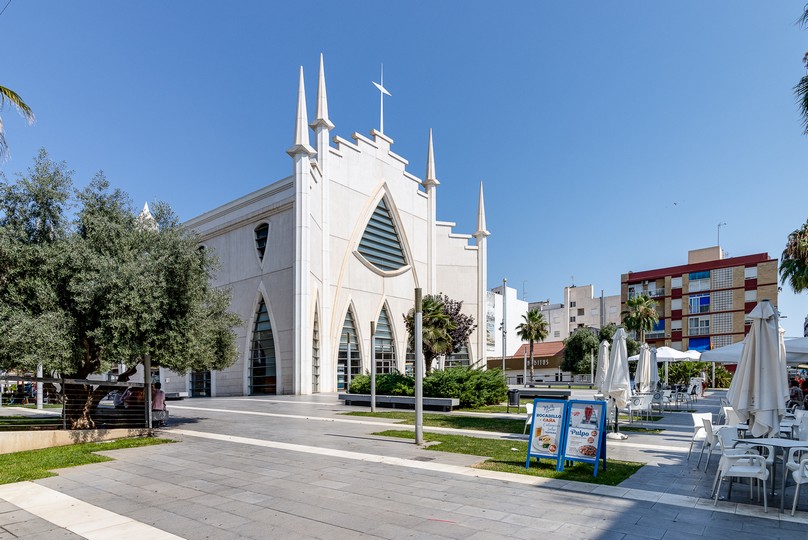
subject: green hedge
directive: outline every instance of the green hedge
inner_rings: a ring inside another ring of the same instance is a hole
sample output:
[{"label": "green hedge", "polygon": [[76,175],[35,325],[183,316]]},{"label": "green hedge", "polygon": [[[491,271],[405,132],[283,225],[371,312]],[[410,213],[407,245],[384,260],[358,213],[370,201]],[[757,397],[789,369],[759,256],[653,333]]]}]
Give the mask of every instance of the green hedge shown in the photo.
[{"label": "green hedge", "polygon": [[[484,370],[458,367],[444,370],[436,370],[423,380],[423,393],[424,397],[435,397],[456,398],[460,400],[460,407],[471,408],[500,403],[506,400],[508,387],[500,369]],[[376,375],[376,391],[378,395],[414,396],[415,379],[398,373]],[[359,394],[370,394],[370,375],[353,376],[349,392]]]}]

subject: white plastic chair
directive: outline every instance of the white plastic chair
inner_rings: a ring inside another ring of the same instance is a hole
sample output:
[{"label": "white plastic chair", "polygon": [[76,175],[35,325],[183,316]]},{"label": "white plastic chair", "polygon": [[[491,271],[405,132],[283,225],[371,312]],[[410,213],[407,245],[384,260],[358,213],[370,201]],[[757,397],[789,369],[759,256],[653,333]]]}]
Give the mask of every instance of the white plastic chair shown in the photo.
[{"label": "white plastic chair", "polygon": [[[694,431],[693,434],[690,447],[688,453],[688,462],[690,457],[694,443],[700,441],[704,443],[706,436],[704,429],[703,419],[712,419],[712,413],[691,413]],[[704,444],[702,444],[702,452],[703,454]]]},{"label": "white plastic chair", "polygon": [[741,424],[742,422],[737,412],[730,406],[726,406],[721,408],[722,409],[726,418],[726,424],[730,425],[734,425]]},{"label": "white plastic chair", "polygon": [[533,403],[525,403],[525,407],[527,415],[523,431],[523,434],[525,434],[528,428],[532,425],[533,411]]},{"label": "white plastic chair", "polygon": [[792,477],[796,483],[796,487],[793,502],[791,515],[794,516],[796,509],[801,484],[808,482],[808,458],[805,458],[800,461],[797,469],[792,472]]},{"label": "white plastic chair", "polygon": [[[725,478],[730,478],[730,484],[728,494],[728,499],[731,492],[731,484],[732,478],[748,478],[759,481],[759,489],[762,481],[764,505],[764,512],[768,513],[767,496],[767,481],[769,477],[769,473],[764,456],[751,454],[744,454],[735,456],[727,455],[722,456],[719,465],[718,475],[714,490],[715,491],[714,506],[716,506],[720,491],[721,483]],[[753,493],[754,484],[750,484],[750,497]]]}]

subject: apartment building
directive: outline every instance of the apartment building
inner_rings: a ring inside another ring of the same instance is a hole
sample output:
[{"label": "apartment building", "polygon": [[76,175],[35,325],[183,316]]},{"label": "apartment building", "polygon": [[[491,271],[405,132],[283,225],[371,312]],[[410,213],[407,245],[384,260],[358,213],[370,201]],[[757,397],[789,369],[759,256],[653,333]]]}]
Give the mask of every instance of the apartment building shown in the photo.
[{"label": "apartment building", "polygon": [[610,323],[620,324],[621,300],[620,295],[604,296],[602,292],[600,296],[595,297],[593,285],[573,286],[564,287],[564,303],[551,303],[550,300],[529,303],[529,309],[537,309],[542,313],[548,324],[548,336],[545,341],[550,342],[562,341],[579,327],[601,328]]},{"label": "apartment building", "polygon": [[760,299],[768,299],[777,307],[778,286],[777,279],[778,261],[765,253],[726,258],[719,246],[688,251],[688,261],[685,265],[627,273],[621,276],[621,312],[626,309],[626,300],[645,293],[656,301],[659,322],[652,331],[646,333],[646,342],[657,347],[664,345],[681,350],[705,350],[721,347],[743,340],[750,327],[746,316]]}]

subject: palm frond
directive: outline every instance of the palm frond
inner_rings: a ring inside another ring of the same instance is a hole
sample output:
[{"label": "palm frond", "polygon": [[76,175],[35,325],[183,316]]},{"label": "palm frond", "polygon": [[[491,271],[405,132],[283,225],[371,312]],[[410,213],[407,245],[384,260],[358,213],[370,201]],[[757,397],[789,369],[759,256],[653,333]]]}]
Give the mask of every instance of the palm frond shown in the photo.
[{"label": "palm frond", "polygon": [[0,85],[0,110],[8,102],[17,109],[17,110],[31,125],[35,120],[35,115],[31,109],[22,99],[17,93],[10,89]]}]

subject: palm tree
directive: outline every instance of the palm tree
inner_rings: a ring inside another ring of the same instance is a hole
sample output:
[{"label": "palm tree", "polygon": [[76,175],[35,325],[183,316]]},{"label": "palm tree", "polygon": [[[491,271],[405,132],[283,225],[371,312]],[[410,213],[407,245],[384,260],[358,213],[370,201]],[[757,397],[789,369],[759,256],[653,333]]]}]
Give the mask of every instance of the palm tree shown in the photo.
[{"label": "palm tree", "polygon": [[517,335],[524,341],[528,341],[530,350],[530,367],[529,376],[532,381],[534,377],[533,364],[534,357],[533,354],[533,345],[535,341],[543,341],[548,335],[548,325],[542,314],[537,309],[532,309],[522,316],[524,321],[517,326]]},{"label": "palm tree", "polygon": [[[431,373],[433,359],[441,355],[449,353],[453,350],[453,341],[450,333],[455,329],[456,324],[446,312],[444,303],[439,295],[426,295],[422,301],[422,328],[423,352],[427,376]],[[408,338],[410,347],[414,350],[414,308],[405,317],[405,324],[409,334]]]},{"label": "palm tree", "polygon": [[[17,93],[6,87],[0,85],[0,111],[4,107],[7,102],[16,108],[19,113],[27,120],[29,124],[33,123],[35,119],[33,112]],[[2,117],[0,117],[0,159],[6,159],[8,155],[8,146],[5,137],[3,126]]]},{"label": "palm tree", "polygon": [[657,323],[659,319],[656,309],[656,302],[646,294],[642,294],[629,299],[626,303],[627,309],[621,313],[623,324],[626,329],[636,331],[641,344],[645,341],[645,332],[652,330]]},{"label": "palm tree", "polygon": [[802,227],[794,231],[789,235],[786,247],[782,253],[779,273],[782,283],[788,282],[796,294],[797,293],[808,290],[808,221]]},{"label": "palm tree", "polygon": [[[802,119],[804,134],[808,134],[808,74],[801,78],[797,85],[795,85],[794,90]],[[808,5],[805,6],[802,16],[797,20],[797,24],[801,27],[804,28],[808,27]],[[803,62],[808,69],[808,53],[806,53],[803,58]]]}]

